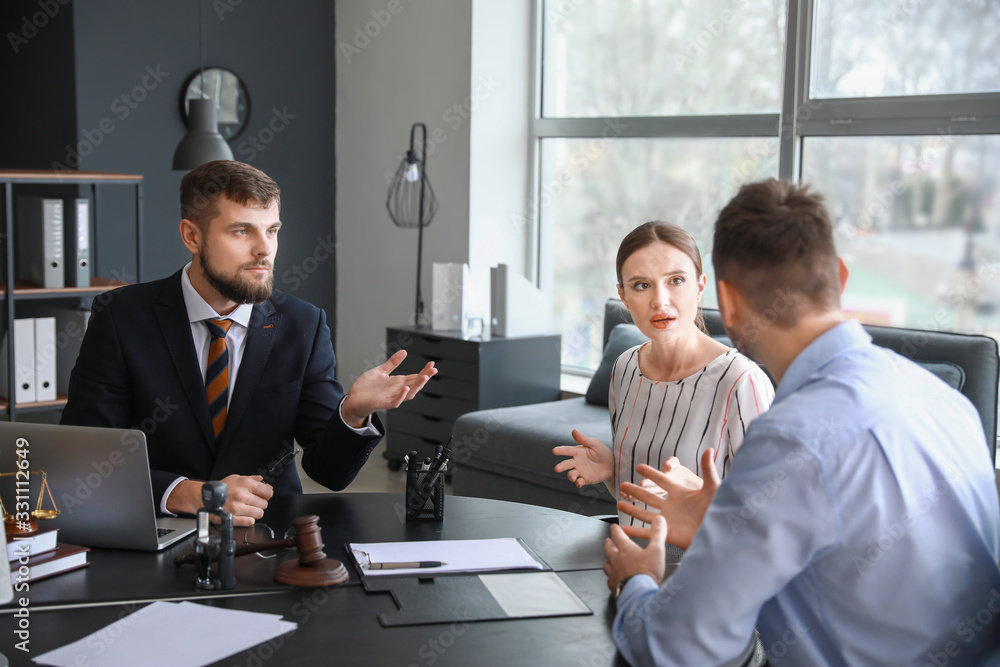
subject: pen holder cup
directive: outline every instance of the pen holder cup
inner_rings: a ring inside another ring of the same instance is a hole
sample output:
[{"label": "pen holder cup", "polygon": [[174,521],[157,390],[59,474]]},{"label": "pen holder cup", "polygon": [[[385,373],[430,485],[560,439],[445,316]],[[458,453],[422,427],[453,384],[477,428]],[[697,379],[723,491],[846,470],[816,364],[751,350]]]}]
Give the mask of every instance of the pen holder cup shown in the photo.
[{"label": "pen holder cup", "polygon": [[445,474],[446,468],[436,471],[407,471],[406,476],[405,501],[406,505],[406,521],[443,521],[444,489]]}]

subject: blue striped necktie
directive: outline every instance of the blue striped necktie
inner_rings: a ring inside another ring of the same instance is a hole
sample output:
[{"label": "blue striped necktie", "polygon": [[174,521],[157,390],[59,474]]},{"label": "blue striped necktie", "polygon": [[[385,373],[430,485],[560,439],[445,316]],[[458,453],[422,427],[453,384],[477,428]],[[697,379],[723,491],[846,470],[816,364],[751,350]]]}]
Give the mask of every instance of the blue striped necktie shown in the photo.
[{"label": "blue striped necktie", "polygon": [[226,336],[233,322],[228,319],[210,319],[204,320],[212,337],[209,349],[206,377],[206,392],[210,416],[215,437],[218,438],[224,428],[227,414],[229,381],[229,354],[226,342]]}]

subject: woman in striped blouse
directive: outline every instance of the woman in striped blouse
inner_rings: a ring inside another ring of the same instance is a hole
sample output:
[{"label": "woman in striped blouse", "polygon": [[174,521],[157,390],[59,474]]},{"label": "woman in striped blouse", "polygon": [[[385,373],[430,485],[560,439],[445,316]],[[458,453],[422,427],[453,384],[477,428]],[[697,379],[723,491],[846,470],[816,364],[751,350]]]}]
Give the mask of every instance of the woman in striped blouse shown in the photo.
[{"label": "woman in striped blouse", "polygon": [[[675,475],[678,482],[701,486],[690,470],[701,476],[701,457],[709,448],[721,474],[725,475],[749,422],[767,409],[775,395],[770,380],[755,362],[707,335],[699,307],[707,282],[698,248],[692,236],[677,225],[655,221],[642,224],[627,235],[619,247],[616,263],[619,296],[648,342],[625,351],[615,362],[610,382],[609,401],[613,441],[611,447],[573,430],[573,437],[580,446],[556,447],[553,454],[569,457],[555,467],[556,472],[565,472],[578,487],[603,482],[619,501],[619,521],[624,526],[644,526],[632,513],[648,514],[646,505],[621,492],[623,483],[641,484],[644,480],[636,472],[636,465],[645,464]],[[646,480],[644,484],[650,490],[658,488]],[[626,507],[622,501],[637,504],[636,508]]]}]

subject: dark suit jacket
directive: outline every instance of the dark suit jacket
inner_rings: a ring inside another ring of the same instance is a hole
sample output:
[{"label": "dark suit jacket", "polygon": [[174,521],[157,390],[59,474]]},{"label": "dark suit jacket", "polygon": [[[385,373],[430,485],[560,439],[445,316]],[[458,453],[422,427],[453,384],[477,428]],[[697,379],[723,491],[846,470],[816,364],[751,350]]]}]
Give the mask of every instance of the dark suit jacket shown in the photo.
[{"label": "dark suit jacket", "polygon": [[[334,377],[335,357],[323,310],[276,290],[270,299],[253,308],[244,353],[232,394],[225,428],[216,443],[211,426],[204,383],[204,369],[199,369],[181,286],[181,273],[162,280],[121,288],[97,297],[79,357],[71,375],[68,400],[61,423],[118,428],[141,428],[146,434],[156,504],[178,475],[197,480],[218,480],[230,474],[260,475],[292,447],[293,438],[303,447],[303,467],[314,480],[336,491],[348,486],[381,438],[360,437],[348,428],[339,417],[339,405],[345,393]],[[275,477],[275,493],[302,493],[296,467],[290,463]],[[372,422],[383,433],[377,415]]]}]

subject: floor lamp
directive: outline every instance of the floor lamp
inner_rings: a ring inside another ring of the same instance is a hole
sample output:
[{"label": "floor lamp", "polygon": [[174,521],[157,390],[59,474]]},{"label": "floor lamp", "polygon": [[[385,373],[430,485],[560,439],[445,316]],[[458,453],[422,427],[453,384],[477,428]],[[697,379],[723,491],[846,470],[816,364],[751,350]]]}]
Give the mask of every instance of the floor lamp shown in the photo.
[{"label": "floor lamp", "polygon": [[[397,169],[388,190],[386,205],[390,217],[396,226],[406,228],[418,227],[418,247],[415,308],[415,328],[422,329],[423,304],[421,291],[422,245],[423,228],[429,225],[438,208],[438,203],[427,176],[426,168],[427,130],[423,123],[413,123],[410,134],[410,147]],[[416,149],[416,134],[418,127],[422,133],[422,142],[419,154]]]}]

